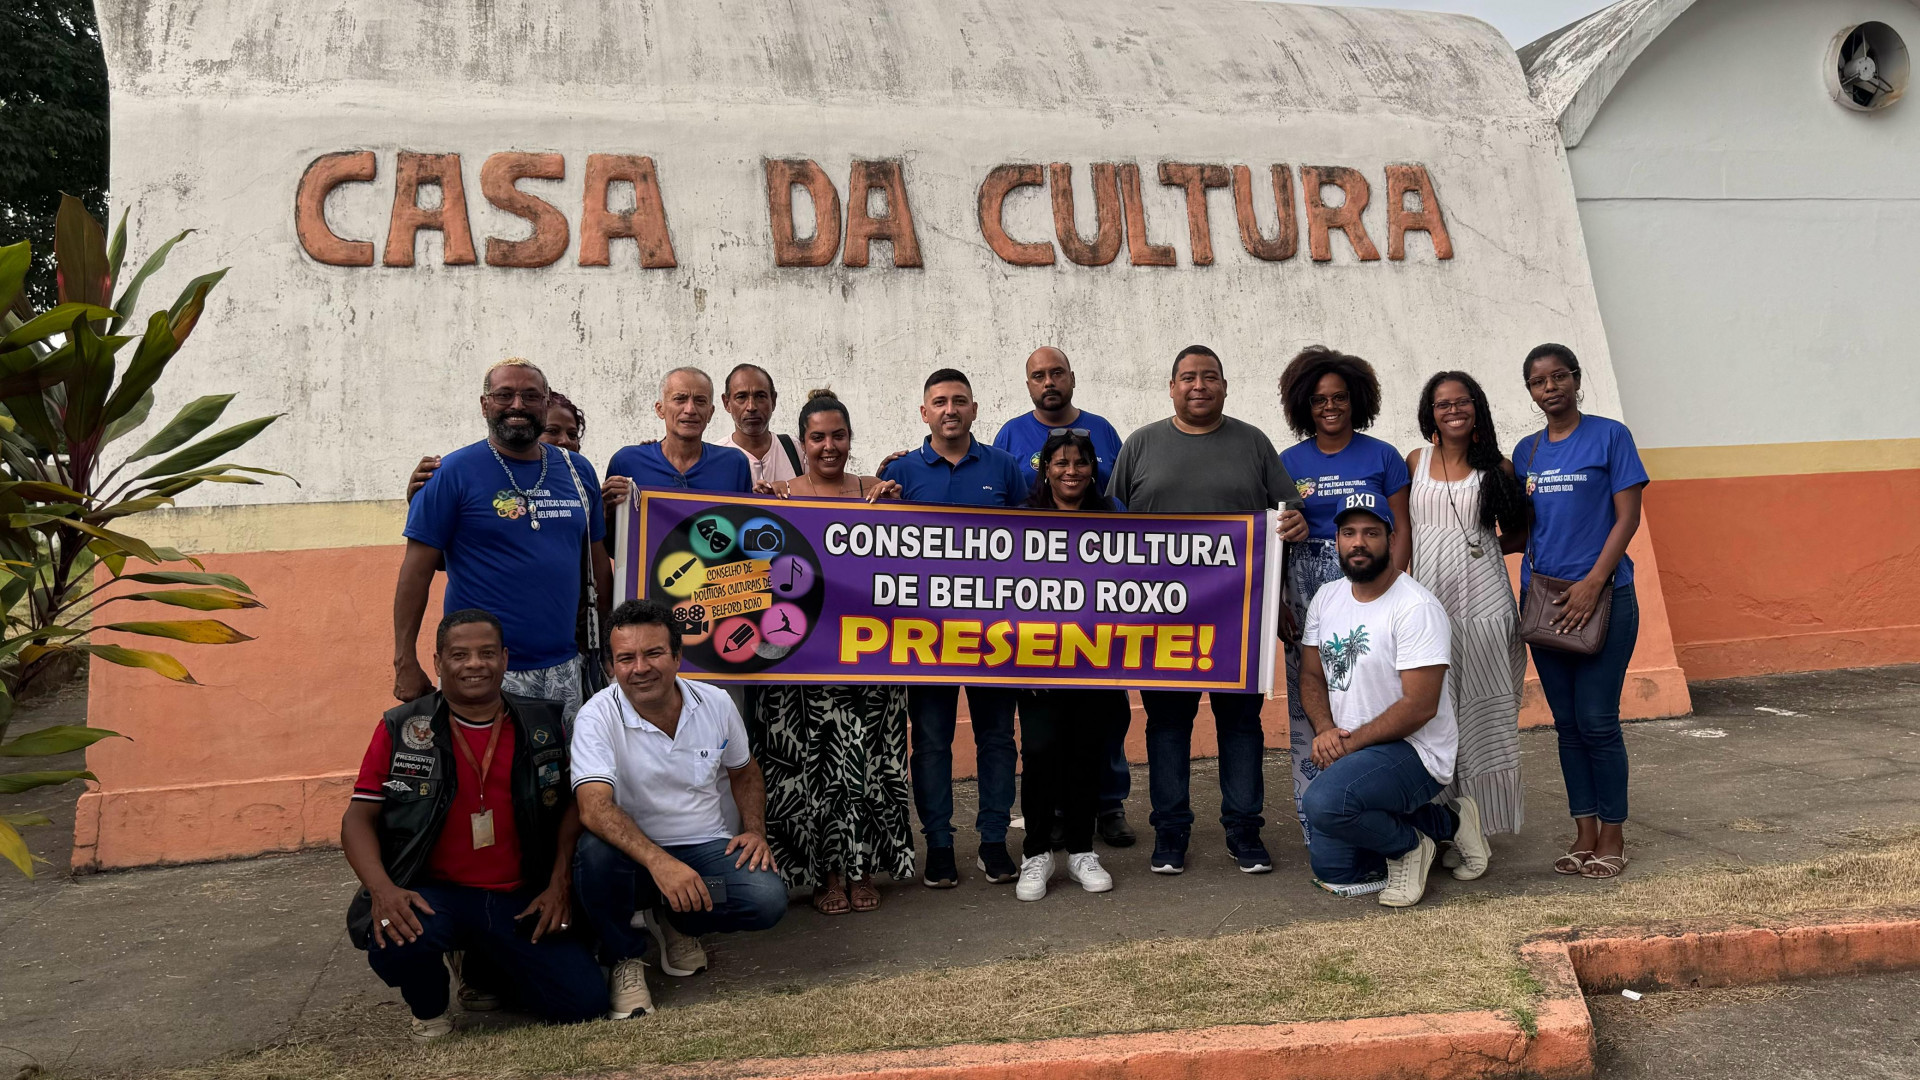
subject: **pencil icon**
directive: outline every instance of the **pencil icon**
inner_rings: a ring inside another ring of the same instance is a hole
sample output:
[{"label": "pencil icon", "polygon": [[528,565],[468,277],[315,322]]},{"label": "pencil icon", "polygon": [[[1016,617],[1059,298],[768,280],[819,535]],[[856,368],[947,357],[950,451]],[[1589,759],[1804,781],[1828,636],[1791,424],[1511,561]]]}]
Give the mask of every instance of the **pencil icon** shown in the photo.
[{"label": "pencil icon", "polygon": [[695,557],[689,556],[686,561],[670,574],[664,583],[664,587],[670,588],[685,574],[699,562]]}]

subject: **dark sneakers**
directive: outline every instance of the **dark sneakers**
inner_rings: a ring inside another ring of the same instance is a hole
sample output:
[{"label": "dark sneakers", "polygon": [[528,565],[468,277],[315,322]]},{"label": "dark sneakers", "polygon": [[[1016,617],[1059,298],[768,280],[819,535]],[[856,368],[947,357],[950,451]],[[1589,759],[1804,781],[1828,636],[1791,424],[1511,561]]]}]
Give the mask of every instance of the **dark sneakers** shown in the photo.
[{"label": "dark sneakers", "polygon": [[1185,831],[1173,832],[1161,832],[1156,834],[1155,849],[1151,859],[1150,869],[1156,874],[1177,875],[1184,872],[1184,860],[1190,834]]},{"label": "dark sneakers", "polygon": [[923,884],[930,888],[947,889],[956,887],[959,880],[953,846],[930,847],[927,852],[926,864],[923,876]]},{"label": "dark sneakers", "polygon": [[1117,848],[1132,847],[1136,842],[1136,834],[1127,822],[1124,810],[1112,810],[1100,814],[1098,821],[1098,832],[1101,839],[1109,846]]},{"label": "dark sneakers", "polygon": [[989,882],[999,884],[1013,883],[1019,875],[1019,869],[1010,856],[1005,841],[999,842],[982,842],[976,864]]},{"label": "dark sneakers", "polygon": [[1257,832],[1227,836],[1227,850],[1236,860],[1241,871],[1250,874],[1266,873],[1272,871],[1272,861]]}]

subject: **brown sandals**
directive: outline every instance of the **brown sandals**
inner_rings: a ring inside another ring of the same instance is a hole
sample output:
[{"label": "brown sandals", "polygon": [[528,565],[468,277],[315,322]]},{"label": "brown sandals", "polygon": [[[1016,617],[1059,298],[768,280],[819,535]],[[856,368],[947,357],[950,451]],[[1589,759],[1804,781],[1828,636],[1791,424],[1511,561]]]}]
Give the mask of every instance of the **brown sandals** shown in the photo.
[{"label": "brown sandals", "polygon": [[863,878],[852,883],[849,890],[852,911],[864,913],[876,910],[880,905],[880,894],[870,878]]},{"label": "brown sandals", "polygon": [[811,902],[814,909],[821,914],[829,916],[845,915],[855,910],[843,885],[822,885],[815,888]]}]

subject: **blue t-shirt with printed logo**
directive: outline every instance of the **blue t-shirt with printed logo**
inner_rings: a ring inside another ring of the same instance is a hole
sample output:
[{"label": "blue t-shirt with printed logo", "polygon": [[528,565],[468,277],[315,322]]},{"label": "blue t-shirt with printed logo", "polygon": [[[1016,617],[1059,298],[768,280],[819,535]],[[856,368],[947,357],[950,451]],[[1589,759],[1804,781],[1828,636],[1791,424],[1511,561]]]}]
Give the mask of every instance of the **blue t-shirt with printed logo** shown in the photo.
[{"label": "blue t-shirt with printed logo", "polygon": [[[441,464],[410,504],[404,536],[443,551],[447,576],[444,612],[476,608],[492,613],[502,623],[510,670],[521,671],[556,666],[577,656],[575,628],[582,583],[582,562],[586,539],[603,540],[605,529],[598,479],[589,461],[577,454],[570,455],[585,492],[576,491],[563,449],[543,444],[545,479],[541,479],[542,461],[496,458],[484,440],[444,455]],[[521,489],[532,496],[532,507],[516,494],[501,461]]]},{"label": "blue t-shirt with printed logo", "polygon": [[[1029,412],[1006,422],[996,433],[992,445],[1009,453],[1033,472],[1036,484],[1040,472],[1039,453],[1055,427],[1042,422]],[[1082,410],[1077,418],[1065,427],[1086,430],[1095,448],[1098,490],[1106,491],[1112,468],[1122,446],[1122,440],[1110,423],[1098,415]]]},{"label": "blue t-shirt with printed logo", "polygon": [[[1613,498],[1616,493],[1650,481],[1627,426],[1606,417],[1583,414],[1576,428],[1558,443],[1548,439],[1545,431],[1523,438],[1514,448],[1513,460],[1533,506],[1534,521],[1529,540],[1529,557],[1523,563],[1523,589],[1535,568],[1550,577],[1577,581],[1592,570],[1617,519]],[[1633,562],[1623,554],[1615,573],[1615,587],[1633,583]]]},{"label": "blue t-shirt with printed logo", "polygon": [[1410,486],[1410,476],[1403,456],[1389,443],[1356,431],[1345,447],[1333,455],[1320,451],[1311,437],[1281,452],[1280,458],[1304,503],[1303,510],[1311,538],[1332,540],[1338,534],[1334,519],[1350,494],[1368,490],[1384,501]]}]

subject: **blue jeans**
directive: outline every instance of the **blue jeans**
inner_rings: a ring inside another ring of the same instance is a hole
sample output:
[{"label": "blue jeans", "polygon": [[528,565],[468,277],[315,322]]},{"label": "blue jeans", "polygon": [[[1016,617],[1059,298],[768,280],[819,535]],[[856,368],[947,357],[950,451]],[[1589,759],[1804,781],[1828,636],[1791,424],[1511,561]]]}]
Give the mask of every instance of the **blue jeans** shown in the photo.
[{"label": "blue jeans", "polygon": [[1430,775],[1411,743],[1398,740],[1354,750],[1318,773],[1304,795],[1303,808],[1315,839],[1309,851],[1314,876],[1329,883],[1345,884],[1375,879],[1385,871],[1385,859],[1398,859],[1418,846],[1420,833],[1439,843],[1452,839],[1458,822],[1450,808],[1431,802],[1445,787]]},{"label": "blue jeans", "polygon": [[1587,656],[1530,645],[1542,690],[1553,716],[1571,817],[1596,817],[1604,824],[1621,824],[1628,818],[1628,762],[1620,721],[1620,701],[1626,672],[1637,641],[1639,615],[1635,590],[1630,583],[1613,589],[1607,636],[1599,652]]},{"label": "blue jeans", "polygon": [[570,1023],[599,1018],[609,1007],[606,980],[588,948],[573,934],[546,935],[536,944],[521,935],[515,916],[525,909],[539,890],[525,889],[510,893],[442,883],[428,883],[415,888],[433,910],[433,915],[415,911],[424,931],[414,941],[400,945],[374,943],[366,953],[372,970],[386,985],[400,990],[414,1018],[431,1019],[446,1013],[450,998],[449,972],[442,959],[445,952],[463,950],[497,976],[486,987],[504,993],[518,1008],[552,1022]]},{"label": "blue jeans", "polygon": [[1103,814],[1121,811],[1131,791],[1131,774],[1126,752],[1126,740],[1131,724],[1132,709],[1129,701],[1124,709],[1117,710],[1106,734],[1106,758],[1098,786],[1098,811]]},{"label": "blue jeans", "polygon": [[[952,745],[957,725],[959,686],[915,686],[908,690],[908,705],[912,726],[910,769],[915,806],[929,848],[953,847]],[[975,747],[979,803],[975,824],[982,843],[1005,843],[1015,796],[1017,751],[1015,741],[1016,691],[1003,688],[967,687],[967,695]]]},{"label": "blue jeans", "polygon": [[[1194,819],[1189,800],[1192,731],[1201,692],[1177,691],[1142,691],[1149,762],[1150,823],[1158,834],[1190,832]],[[1215,719],[1222,806],[1221,822],[1230,837],[1259,832],[1264,824],[1263,734],[1261,716],[1262,694],[1212,691],[1210,699]]]},{"label": "blue jeans", "polygon": [[[581,836],[574,863],[575,896],[598,934],[608,963],[643,955],[650,935],[642,928],[631,926],[633,914],[664,906],[664,900],[648,871],[615,847],[590,832]],[[676,929],[691,936],[768,929],[779,922],[788,907],[787,889],[777,872],[734,866],[740,852],[726,855],[727,839],[688,845],[663,846],[663,850],[707,879],[710,892],[717,892],[714,881],[724,881],[725,899],[716,896],[712,911],[666,912],[666,918]]]}]

